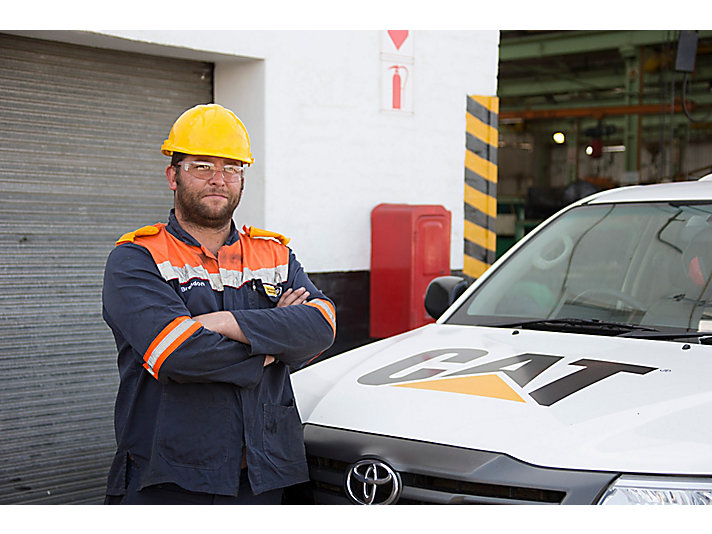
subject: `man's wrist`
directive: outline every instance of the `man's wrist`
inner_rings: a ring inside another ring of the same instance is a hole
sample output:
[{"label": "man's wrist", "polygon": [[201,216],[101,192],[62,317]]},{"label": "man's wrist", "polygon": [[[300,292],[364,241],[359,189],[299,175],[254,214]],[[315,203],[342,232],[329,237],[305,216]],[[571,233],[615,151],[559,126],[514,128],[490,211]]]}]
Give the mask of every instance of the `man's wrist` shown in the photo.
[{"label": "man's wrist", "polygon": [[250,343],[240,327],[234,315],[228,311],[220,311],[199,315],[192,318],[197,320],[207,329],[218,333],[229,338],[249,345]]}]

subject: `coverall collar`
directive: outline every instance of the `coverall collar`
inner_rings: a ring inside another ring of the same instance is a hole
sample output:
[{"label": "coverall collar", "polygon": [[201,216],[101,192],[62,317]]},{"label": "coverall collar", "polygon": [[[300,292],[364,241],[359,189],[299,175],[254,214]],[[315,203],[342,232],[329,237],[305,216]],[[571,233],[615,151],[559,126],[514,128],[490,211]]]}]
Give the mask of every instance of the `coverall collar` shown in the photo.
[{"label": "coverall collar", "polygon": [[[169,215],[169,220],[166,229],[168,231],[177,238],[186,243],[193,246],[201,247],[201,244],[186,231],[180,225],[175,215],[174,209],[171,209]],[[223,246],[233,245],[239,238],[239,234],[236,228],[234,221],[231,221],[231,229],[227,239]]]}]

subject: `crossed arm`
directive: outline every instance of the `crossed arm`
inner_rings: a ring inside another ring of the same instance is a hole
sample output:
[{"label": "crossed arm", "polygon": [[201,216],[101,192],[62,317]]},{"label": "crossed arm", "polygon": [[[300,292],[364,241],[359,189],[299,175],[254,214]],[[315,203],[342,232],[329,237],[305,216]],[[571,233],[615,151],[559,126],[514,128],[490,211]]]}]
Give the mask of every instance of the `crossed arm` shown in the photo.
[{"label": "crossed arm", "polygon": [[[218,333],[230,339],[249,345],[250,341],[245,335],[233,314],[228,311],[218,311],[192,317],[199,322],[207,329]],[[300,288],[295,290],[290,288],[285,291],[277,303],[277,307],[283,307],[305,303],[310,293],[303,287]],[[266,355],[264,365],[265,367],[272,363],[275,359],[272,355]]]},{"label": "crossed arm", "polygon": [[193,316],[172,285],[162,275],[149,251],[140,245],[127,243],[115,248],[108,257],[102,292],[103,316],[115,335],[120,358],[137,358],[140,365],[159,381],[192,382],[229,382],[241,387],[252,387],[261,380],[263,367],[278,359],[292,368],[301,366],[331,345],[335,335],[335,310],[330,301],[312,284],[296,260],[290,260],[288,287],[273,308],[231,310]]}]

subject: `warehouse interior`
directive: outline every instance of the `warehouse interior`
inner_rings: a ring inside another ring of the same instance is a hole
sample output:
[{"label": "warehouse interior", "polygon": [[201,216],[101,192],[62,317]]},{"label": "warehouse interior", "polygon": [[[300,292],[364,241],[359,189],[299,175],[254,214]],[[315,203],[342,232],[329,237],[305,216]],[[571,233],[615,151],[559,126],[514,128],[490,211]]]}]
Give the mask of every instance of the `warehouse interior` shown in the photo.
[{"label": "warehouse interior", "polygon": [[712,30],[573,31],[516,31],[502,30],[501,34],[498,82],[499,111],[497,252],[499,256],[530,229],[568,203],[597,190],[627,185],[698,179],[712,172]]}]

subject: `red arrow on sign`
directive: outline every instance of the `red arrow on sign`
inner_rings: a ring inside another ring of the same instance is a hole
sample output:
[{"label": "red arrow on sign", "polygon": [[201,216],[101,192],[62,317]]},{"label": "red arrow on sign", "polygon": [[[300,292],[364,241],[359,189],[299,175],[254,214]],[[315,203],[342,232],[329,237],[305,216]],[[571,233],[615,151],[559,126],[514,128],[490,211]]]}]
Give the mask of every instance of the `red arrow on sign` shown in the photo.
[{"label": "red arrow on sign", "polygon": [[387,32],[394,44],[397,50],[400,48],[408,36],[409,32],[406,30],[388,30]]}]

